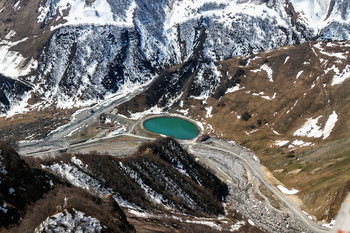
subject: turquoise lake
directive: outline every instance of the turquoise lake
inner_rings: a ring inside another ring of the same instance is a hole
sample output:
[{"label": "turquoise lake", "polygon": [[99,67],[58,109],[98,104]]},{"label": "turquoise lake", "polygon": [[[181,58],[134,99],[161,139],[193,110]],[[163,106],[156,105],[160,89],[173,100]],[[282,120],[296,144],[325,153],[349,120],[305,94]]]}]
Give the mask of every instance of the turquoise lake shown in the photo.
[{"label": "turquoise lake", "polygon": [[148,120],[144,122],[144,127],[149,131],[156,133],[175,137],[176,139],[185,140],[192,139],[196,137],[199,133],[199,131],[196,125],[186,120],[180,118],[174,117],[156,117],[158,118],[153,118]]}]

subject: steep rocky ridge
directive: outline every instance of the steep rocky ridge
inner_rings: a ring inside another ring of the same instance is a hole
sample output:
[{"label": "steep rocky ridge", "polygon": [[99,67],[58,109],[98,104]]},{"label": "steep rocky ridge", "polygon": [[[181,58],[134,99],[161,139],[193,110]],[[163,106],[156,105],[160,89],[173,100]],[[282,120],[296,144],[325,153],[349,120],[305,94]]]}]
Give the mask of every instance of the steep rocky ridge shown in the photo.
[{"label": "steep rocky ridge", "polygon": [[[72,231],[83,229],[90,232],[92,228],[97,232],[129,232],[134,232],[134,228],[128,223],[125,214],[116,202],[111,198],[105,197],[101,199],[86,192],[81,189],[73,187],[68,183],[60,179],[51,173],[39,168],[34,168],[30,166],[23,160],[19,156],[9,144],[1,143],[0,150],[0,232],[45,232],[51,230],[55,231],[64,229],[72,228]],[[34,163],[31,159],[27,158],[29,163]],[[48,220],[53,215],[50,220]]]}]

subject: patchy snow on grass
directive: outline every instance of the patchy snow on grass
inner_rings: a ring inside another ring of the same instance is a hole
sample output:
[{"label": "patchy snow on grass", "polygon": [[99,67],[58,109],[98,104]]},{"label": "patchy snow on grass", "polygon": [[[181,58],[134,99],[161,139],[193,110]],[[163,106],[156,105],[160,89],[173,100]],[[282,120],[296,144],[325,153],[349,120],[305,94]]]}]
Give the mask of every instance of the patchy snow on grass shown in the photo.
[{"label": "patchy snow on grass", "polygon": [[318,43],[313,46],[315,47],[320,50],[318,51],[324,55],[331,57],[336,57],[340,59],[344,59],[343,60],[347,59],[347,55],[343,53],[341,53],[327,52],[322,48],[320,43]]},{"label": "patchy snow on grass", "polygon": [[182,221],[183,222],[195,224],[199,224],[204,225],[211,227],[211,228],[216,230],[221,231],[223,230],[223,228],[214,222],[212,221],[196,220],[191,220],[187,219]]},{"label": "patchy snow on grass", "polygon": [[296,140],[291,143],[294,145],[299,146],[304,144],[304,141],[298,140]]},{"label": "patchy snow on grass", "polygon": [[295,142],[294,140],[288,148],[300,147],[304,147],[309,146],[314,144],[310,142],[305,142],[301,140],[295,140]]},{"label": "patchy snow on grass", "polygon": [[261,92],[257,93],[252,93],[253,96],[260,96],[264,95],[264,92]]},{"label": "patchy snow on grass", "polygon": [[320,116],[314,119],[312,118],[309,118],[303,126],[296,131],[295,131],[293,135],[295,136],[299,136],[316,137],[321,137],[323,133],[322,134],[322,130],[319,129],[322,128],[318,125],[317,124],[318,120],[323,116]]},{"label": "patchy snow on grass", "polygon": [[237,84],[236,86],[229,88],[226,90],[225,94],[232,93],[242,89],[244,88],[239,86],[241,85]]},{"label": "patchy snow on grass", "polygon": [[5,37],[6,40],[10,40],[12,38],[16,35],[16,32],[13,30],[11,30]]},{"label": "patchy snow on grass", "polygon": [[277,134],[275,135],[280,135],[278,132],[273,129],[272,128],[273,133]]},{"label": "patchy snow on grass", "polygon": [[289,140],[276,140],[275,145],[279,146],[283,146],[289,143]]},{"label": "patchy snow on grass", "polygon": [[333,86],[335,85],[342,84],[346,79],[350,78],[350,65],[346,65],[346,66],[341,73],[340,73],[338,69],[333,69],[335,73],[335,76],[334,74],[333,78],[331,85]]},{"label": "patchy snow on grass", "polygon": [[100,221],[97,219],[87,215],[80,211],[74,209],[70,212],[66,210],[62,212],[56,214],[49,217],[40,224],[34,231],[34,233],[49,232],[64,232],[68,233],[79,232],[102,232],[102,227]]},{"label": "patchy snow on grass", "polygon": [[299,190],[294,189],[290,190],[281,185],[278,185],[277,188],[283,193],[289,195],[293,195],[299,192]]},{"label": "patchy snow on grass", "polygon": [[302,211],[309,219],[313,220],[312,216],[308,214],[308,213],[302,210]]},{"label": "patchy snow on grass", "polygon": [[231,231],[239,231],[240,228],[245,225],[245,222],[243,221],[238,221],[238,222],[231,226]]},{"label": "patchy snow on grass", "polygon": [[309,118],[303,126],[296,131],[295,131],[293,135],[296,136],[316,137],[318,138],[323,136],[323,139],[325,139],[329,136],[333,129],[338,119],[338,116],[334,110],[333,112],[329,117],[323,129],[322,130],[320,125],[318,125],[318,120],[323,116],[320,116],[314,119],[313,118]]},{"label": "patchy snow on grass", "polygon": [[253,226],[255,226],[255,224],[252,220],[248,219],[248,223]]},{"label": "patchy snow on grass", "polygon": [[183,115],[187,116],[189,112],[189,109],[181,109],[183,110],[177,109],[176,111],[183,114]]},{"label": "patchy snow on grass", "polygon": [[263,65],[259,68],[261,69],[250,70],[251,72],[258,73],[262,71],[263,69],[266,72],[270,82],[273,82],[272,76],[273,74],[273,70],[266,64]]},{"label": "patchy snow on grass", "polygon": [[265,71],[266,71],[267,74],[270,82],[273,82],[272,75],[273,75],[273,71],[267,64],[263,64],[265,65],[261,66],[261,69]]}]

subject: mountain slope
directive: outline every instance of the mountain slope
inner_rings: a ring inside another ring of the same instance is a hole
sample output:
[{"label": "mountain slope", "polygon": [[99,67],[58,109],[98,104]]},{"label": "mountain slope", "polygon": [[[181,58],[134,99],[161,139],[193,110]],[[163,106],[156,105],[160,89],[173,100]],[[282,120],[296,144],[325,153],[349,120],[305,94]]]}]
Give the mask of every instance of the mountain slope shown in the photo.
[{"label": "mountain slope", "polygon": [[[155,106],[171,113],[186,113],[192,118],[204,123],[205,131],[214,136],[234,141],[253,150],[259,157],[262,163],[281,181],[286,185],[301,190],[298,194],[305,204],[304,208],[319,220],[325,219],[329,221],[337,212],[343,199],[349,190],[348,184],[350,178],[347,172],[349,165],[347,155],[349,151],[349,126],[348,113],[349,109],[348,100],[349,71],[350,48],[346,42],[332,42],[326,43],[315,42],[285,47],[268,52],[246,57],[239,57],[215,63],[216,69],[220,74],[219,85],[212,95],[199,98],[193,94],[196,70],[190,75],[181,74],[182,79],[174,79],[174,75],[186,69],[187,63],[175,67],[166,75],[150,86],[149,90],[130,101],[118,106],[118,112],[126,115],[151,108]],[[173,91],[163,91],[158,83],[174,80],[167,87]],[[158,93],[167,93],[166,97]]]},{"label": "mountain slope", "polygon": [[[100,231],[115,232],[134,232],[134,228],[129,224],[124,213],[117,203],[111,198],[106,197],[101,199],[86,192],[78,188],[72,187],[67,183],[50,173],[38,168],[32,168],[23,160],[19,156],[8,144],[0,143],[0,230],[2,232],[36,232],[59,231],[63,229],[70,229],[75,232],[79,230],[102,232]],[[33,159],[27,157],[27,161],[32,163]]]},{"label": "mountain slope", "polygon": [[[190,60],[199,55],[210,62],[224,60],[235,56],[252,54],[291,44],[317,39],[345,40],[350,36],[346,32],[349,24],[347,12],[348,6],[346,1],[328,1],[324,3],[309,1],[303,1],[308,7],[308,12],[301,12],[300,1],[258,1],[250,2],[221,0],[215,3],[208,0],[194,2],[186,1],[121,1],[115,2],[103,0],[89,1],[74,1],[70,2],[53,0],[26,3],[19,1],[12,3],[5,1],[0,1],[1,19],[5,22],[0,31],[2,53],[9,59],[0,60],[0,73],[9,78],[20,79],[26,85],[20,99],[7,86],[5,93],[7,101],[2,102],[1,111],[12,115],[32,108],[45,107],[52,105],[62,108],[90,105],[104,99],[112,97],[115,93],[124,93],[150,81],[170,67]],[[208,87],[199,85],[202,90],[201,94],[212,92]],[[19,22],[30,22],[31,27],[25,28]],[[321,25],[311,24],[316,20],[325,19]],[[221,78],[212,72],[213,80]],[[10,58],[16,59],[15,63],[9,62]],[[200,72],[206,72],[205,64]]]},{"label": "mountain slope", "polygon": [[[174,140],[169,138],[156,141],[153,143],[145,144],[134,154],[122,159],[115,158],[101,155],[97,156],[93,154],[87,155],[78,155],[74,157],[59,158],[53,161],[44,162],[46,169],[50,170],[68,180],[79,187],[90,189],[89,186],[94,186],[92,192],[101,196],[109,194],[118,200],[138,206],[145,210],[152,211],[173,211],[200,216],[208,216],[224,214],[223,208],[221,202],[227,194],[227,186],[204,168],[194,161],[194,158],[181,148],[181,146]],[[71,181],[71,177],[77,177]],[[119,179],[115,179],[116,175]]]},{"label": "mountain slope", "polygon": [[[349,122],[347,114],[349,110],[348,76],[349,50],[347,43],[307,43],[296,46],[287,47],[247,58],[238,58],[225,61],[220,64],[220,72],[228,74],[228,81],[237,76],[239,70],[239,84],[232,88],[227,88],[222,90],[223,95],[214,96],[202,102],[190,100],[188,105],[184,104],[184,108],[190,107],[193,117],[199,114],[202,120],[208,123],[207,128],[210,132],[212,126],[215,130],[215,135],[235,141],[251,149],[258,154],[261,161],[273,174],[277,178],[289,187],[301,190],[298,194],[308,209],[318,220],[325,219],[330,220],[337,212],[343,199],[349,190],[348,184],[350,180],[347,172],[349,164],[347,155],[349,151]],[[191,105],[196,107],[191,109]]]}]

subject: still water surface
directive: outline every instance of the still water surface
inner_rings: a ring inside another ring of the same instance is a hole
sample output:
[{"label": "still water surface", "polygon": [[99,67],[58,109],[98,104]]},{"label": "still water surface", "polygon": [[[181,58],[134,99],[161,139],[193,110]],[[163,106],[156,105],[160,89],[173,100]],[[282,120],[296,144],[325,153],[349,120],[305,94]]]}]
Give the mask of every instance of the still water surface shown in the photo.
[{"label": "still water surface", "polygon": [[152,132],[169,136],[174,136],[176,139],[185,140],[191,139],[196,137],[199,133],[199,131],[196,125],[186,120],[180,118],[174,117],[156,117],[158,118],[153,118],[148,120],[144,122],[144,126],[147,130]]}]

